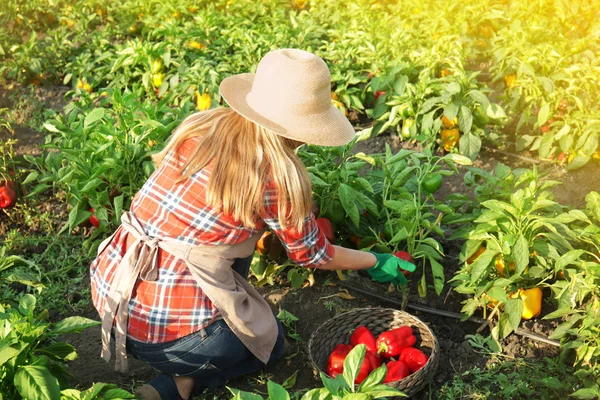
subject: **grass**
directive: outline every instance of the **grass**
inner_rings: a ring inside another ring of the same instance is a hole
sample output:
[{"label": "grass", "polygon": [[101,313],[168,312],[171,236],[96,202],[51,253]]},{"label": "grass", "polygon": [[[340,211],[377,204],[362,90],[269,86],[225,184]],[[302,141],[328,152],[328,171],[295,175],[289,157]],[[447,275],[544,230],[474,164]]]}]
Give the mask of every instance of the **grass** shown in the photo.
[{"label": "grass", "polygon": [[[90,263],[92,259],[83,245],[85,238],[79,235],[55,234],[50,230],[41,230],[34,234],[28,233],[24,234],[19,230],[15,229],[8,232],[3,247],[8,255],[19,255],[34,264],[45,287],[37,295],[39,303],[57,315],[80,314],[90,305],[90,293],[88,276]],[[3,289],[3,298],[16,298],[24,292],[30,292],[34,290],[19,284],[12,284]],[[51,223],[46,228],[52,227]]]},{"label": "grass", "polygon": [[573,369],[562,364],[556,359],[530,360],[526,359],[502,360],[493,357],[484,370],[476,367],[454,377],[452,381],[444,384],[440,390],[437,398],[441,400],[475,399],[500,400],[523,399],[566,399],[573,393],[579,382],[578,378],[573,375]]}]

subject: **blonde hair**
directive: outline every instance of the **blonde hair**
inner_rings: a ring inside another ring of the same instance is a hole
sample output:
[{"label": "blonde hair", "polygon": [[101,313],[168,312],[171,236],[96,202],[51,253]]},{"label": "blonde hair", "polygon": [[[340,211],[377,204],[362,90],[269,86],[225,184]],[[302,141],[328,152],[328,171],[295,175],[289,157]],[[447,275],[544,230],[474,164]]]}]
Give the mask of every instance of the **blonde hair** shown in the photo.
[{"label": "blonde hair", "polygon": [[258,221],[265,210],[264,192],[269,181],[273,180],[278,193],[278,212],[280,224],[285,228],[289,226],[301,230],[305,218],[310,212],[312,201],[310,180],[306,168],[295,152],[298,142],[278,135],[256,124],[229,108],[219,108],[207,111],[195,113],[187,117],[174,131],[166,147],[152,157],[158,167],[171,150],[177,151],[186,140],[192,138],[200,138],[190,156],[183,165],[180,171],[182,182],[211,163],[211,172],[207,190],[207,201],[209,205],[240,221],[247,227],[255,229]]}]

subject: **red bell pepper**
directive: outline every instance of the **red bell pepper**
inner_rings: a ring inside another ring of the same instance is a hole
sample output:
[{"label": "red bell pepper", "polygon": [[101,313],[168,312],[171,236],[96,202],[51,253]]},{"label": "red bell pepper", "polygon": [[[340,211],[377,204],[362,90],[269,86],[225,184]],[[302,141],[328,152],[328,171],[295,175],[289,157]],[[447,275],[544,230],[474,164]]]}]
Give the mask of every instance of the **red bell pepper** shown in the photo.
[{"label": "red bell pepper", "polygon": [[324,234],[328,240],[332,243],[335,241],[335,235],[332,224],[329,219],[322,217],[316,218],[316,222],[320,229]]},{"label": "red bell pepper", "polygon": [[345,344],[337,344],[328,359],[328,363],[327,372],[329,376],[336,377],[332,374],[336,375],[343,372],[343,364],[346,357],[351,350],[352,350],[353,346]]},{"label": "red bell pepper", "polygon": [[378,368],[382,365],[382,361],[381,359],[375,352],[367,351],[365,357],[367,359],[368,359],[371,365],[372,370]]},{"label": "red bell pepper", "polygon": [[400,357],[400,361],[403,361],[408,367],[412,374],[413,373],[420,369],[427,363],[428,359],[427,355],[420,350],[412,347],[402,350]]},{"label": "red bell pepper", "polygon": [[398,381],[410,375],[409,368],[404,362],[399,360],[400,361],[390,361],[386,364],[387,372],[385,377],[383,383],[388,383]]},{"label": "red bell pepper", "polygon": [[[407,252],[402,250],[395,253],[393,255],[405,261],[412,262],[413,260],[412,256]],[[401,270],[401,271],[405,277],[409,277],[411,274],[411,272],[406,270]]]},{"label": "red bell pepper", "polygon": [[362,383],[368,376],[373,369],[374,369],[371,363],[370,358],[366,355],[369,353],[367,353],[364,358],[356,378],[355,379],[355,383],[358,384]]},{"label": "red bell pepper", "polygon": [[384,91],[376,91],[374,94],[374,99],[377,100],[381,95],[385,95],[387,93]]},{"label": "red bell pepper", "polygon": [[341,374],[335,370],[330,366],[327,369],[327,376],[328,374],[331,378],[335,378],[337,375]]},{"label": "red bell pepper", "polygon": [[400,355],[402,350],[408,347],[412,347],[416,342],[416,338],[413,334],[412,329],[408,326],[401,326],[401,327],[384,332],[380,334],[376,341],[376,343],[378,350],[378,354],[388,358]]},{"label": "red bell pepper", "polygon": [[[96,228],[100,226],[100,222],[96,215],[94,214],[93,214],[89,217],[88,221]],[[93,213],[95,212],[95,210],[94,208],[90,208],[89,211]]]},{"label": "red bell pepper", "polygon": [[365,326],[358,326],[350,337],[350,343],[354,346],[360,344],[364,344],[366,347],[366,351],[376,353],[378,349],[376,343],[376,339],[373,333]]},{"label": "red bell pepper", "polygon": [[17,198],[17,196],[16,192],[12,189],[10,185],[5,185],[7,186],[1,186],[0,189],[0,208],[4,209],[7,208],[11,207],[15,202]]}]

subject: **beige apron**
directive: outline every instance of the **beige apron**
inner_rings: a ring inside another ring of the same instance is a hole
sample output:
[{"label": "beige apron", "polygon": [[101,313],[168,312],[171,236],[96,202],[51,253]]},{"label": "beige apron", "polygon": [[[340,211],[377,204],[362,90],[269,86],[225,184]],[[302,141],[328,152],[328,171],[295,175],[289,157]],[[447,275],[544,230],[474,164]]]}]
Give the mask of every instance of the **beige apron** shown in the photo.
[{"label": "beige apron", "polygon": [[[229,327],[251,352],[261,361],[267,364],[277,339],[278,330],[275,318],[268,304],[252,285],[231,268],[235,258],[243,258],[251,255],[260,236],[256,234],[241,243],[233,245],[205,246],[191,246],[182,244],[173,240],[153,238],[146,235],[141,224],[130,211],[122,215],[121,226],[135,238],[118,266],[114,276],[111,289],[104,306],[102,321],[102,357],[107,361],[111,359],[110,344],[113,325],[115,329],[115,371],[127,372],[126,338],[127,332],[128,306],[134,286],[138,277],[147,281],[155,281],[158,277],[158,252],[159,248],[185,261],[191,273],[207,296],[214,304]],[[115,234],[103,241],[98,250],[98,255],[106,248]]]}]

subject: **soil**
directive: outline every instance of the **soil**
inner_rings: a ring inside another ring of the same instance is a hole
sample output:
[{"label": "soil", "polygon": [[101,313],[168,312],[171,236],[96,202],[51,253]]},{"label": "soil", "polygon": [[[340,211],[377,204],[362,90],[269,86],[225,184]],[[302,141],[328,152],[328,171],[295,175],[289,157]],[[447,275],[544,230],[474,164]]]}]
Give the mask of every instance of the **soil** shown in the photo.
[{"label": "soil", "polygon": [[[243,390],[267,392],[265,385],[268,378],[280,384],[297,372],[295,389],[305,389],[320,386],[320,381],[310,365],[308,341],[317,327],[338,313],[355,308],[376,307],[400,308],[397,303],[402,301],[401,294],[358,273],[344,273],[348,278],[347,282],[362,289],[385,296],[396,303],[391,303],[347,289],[335,283],[337,279],[335,273],[316,271],[314,285],[292,290],[284,280],[259,289],[275,311],[285,310],[296,316],[299,320],[290,328],[299,334],[300,342],[287,337],[291,344],[287,357],[258,373],[229,382],[229,386]],[[408,310],[427,324],[438,338],[440,363],[429,388],[414,398],[424,399],[435,396],[436,389],[456,375],[476,366],[483,367],[487,358],[474,350],[465,335],[474,334],[481,325],[470,322],[461,322],[457,319],[416,311]],[[95,382],[114,383],[127,390],[132,391],[157,374],[143,362],[130,358],[130,374],[121,374],[114,372],[114,362],[107,363],[100,358],[101,343],[100,326],[62,338],[76,347],[79,358],[70,363],[69,371],[73,376],[72,384],[81,389],[89,388]],[[559,180],[563,183],[555,192],[556,199],[563,205],[581,206],[587,193],[592,190],[600,191],[600,180],[596,179],[600,170],[598,164],[591,164],[577,171],[567,173],[564,168],[551,164],[540,164],[539,168],[550,178]],[[409,304],[423,305],[445,311],[460,312],[462,297],[447,286],[440,297],[432,293],[426,298],[418,298],[416,286],[419,276],[418,271],[410,283]],[[558,354],[558,348],[513,335],[503,341],[504,352],[509,356],[541,358]],[[475,163],[476,167],[492,170],[500,161],[512,167],[530,167],[536,161],[491,151],[483,151]],[[17,154],[38,154],[44,139],[43,135],[25,126],[17,126],[13,136],[19,140],[16,148]],[[371,153],[384,152],[386,142],[395,152],[403,145],[396,137],[383,135],[358,144],[356,150]],[[63,105],[64,89],[38,88],[44,103],[60,111]],[[458,266],[457,260],[460,244],[455,243],[444,243],[448,256],[444,265],[447,280],[453,275]],[[524,329],[546,335],[550,334],[554,326],[539,319],[525,324]],[[442,195],[463,190],[462,174],[445,180]],[[228,390],[222,388],[206,394],[199,398],[212,399],[222,399],[229,398]],[[91,304],[82,316],[99,319]],[[551,307],[544,305],[544,314],[550,312]],[[341,297],[340,293],[353,295]]]}]

